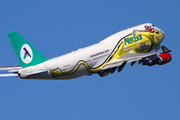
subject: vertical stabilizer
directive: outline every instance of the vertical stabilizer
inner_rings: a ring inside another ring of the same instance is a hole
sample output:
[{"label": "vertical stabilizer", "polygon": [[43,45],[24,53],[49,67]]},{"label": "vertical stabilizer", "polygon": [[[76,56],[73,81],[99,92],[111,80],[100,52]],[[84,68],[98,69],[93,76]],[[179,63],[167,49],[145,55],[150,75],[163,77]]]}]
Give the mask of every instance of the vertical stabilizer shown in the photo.
[{"label": "vertical stabilizer", "polygon": [[45,57],[35,48],[24,38],[16,31],[13,31],[8,33],[8,36],[12,44],[16,54],[21,64],[21,65],[23,68],[39,64],[43,62],[49,60]]}]

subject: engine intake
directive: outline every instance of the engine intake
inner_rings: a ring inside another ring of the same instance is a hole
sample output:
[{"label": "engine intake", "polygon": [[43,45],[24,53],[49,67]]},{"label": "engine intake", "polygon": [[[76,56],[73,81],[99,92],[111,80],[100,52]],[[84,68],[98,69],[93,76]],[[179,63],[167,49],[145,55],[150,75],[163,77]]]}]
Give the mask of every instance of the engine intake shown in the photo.
[{"label": "engine intake", "polygon": [[170,53],[166,52],[167,53],[163,53],[159,55],[159,56],[160,61],[159,59],[159,65],[162,65],[168,63],[172,60],[172,57]]}]

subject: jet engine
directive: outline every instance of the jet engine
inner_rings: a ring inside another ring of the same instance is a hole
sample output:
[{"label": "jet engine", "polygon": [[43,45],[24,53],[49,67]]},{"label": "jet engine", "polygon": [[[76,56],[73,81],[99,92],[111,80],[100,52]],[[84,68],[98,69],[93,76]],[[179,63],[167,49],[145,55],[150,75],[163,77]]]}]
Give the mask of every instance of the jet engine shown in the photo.
[{"label": "jet engine", "polygon": [[158,55],[149,57],[150,58],[144,58],[143,62],[141,63],[144,65],[152,66],[156,64],[161,65],[168,63],[172,60],[172,57],[170,53],[166,52],[164,53],[162,53]]}]

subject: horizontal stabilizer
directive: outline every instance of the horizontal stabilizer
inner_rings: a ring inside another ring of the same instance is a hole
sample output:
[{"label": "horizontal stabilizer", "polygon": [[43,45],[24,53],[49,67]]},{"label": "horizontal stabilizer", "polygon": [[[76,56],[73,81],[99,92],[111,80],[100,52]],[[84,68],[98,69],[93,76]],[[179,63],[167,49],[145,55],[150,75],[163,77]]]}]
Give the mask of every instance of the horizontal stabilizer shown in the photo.
[{"label": "horizontal stabilizer", "polygon": [[13,69],[18,69],[18,70],[22,68],[21,65],[14,65],[12,66],[0,66],[0,70],[13,70],[11,69],[15,70]]},{"label": "horizontal stabilizer", "polygon": [[5,77],[12,76],[16,76],[17,78],[18,74],[18,72],[21,68],[22,69],[21,65],[14,65],[12,66],[0,66],[0,70],[5,71],[9,71],[6,73],[0,73],[0,77]]},{"label": "horizontal stabilizer", "polygon": [[14,76],[18,77],[18,73],[0,73],[0,77],[3,77]]}]

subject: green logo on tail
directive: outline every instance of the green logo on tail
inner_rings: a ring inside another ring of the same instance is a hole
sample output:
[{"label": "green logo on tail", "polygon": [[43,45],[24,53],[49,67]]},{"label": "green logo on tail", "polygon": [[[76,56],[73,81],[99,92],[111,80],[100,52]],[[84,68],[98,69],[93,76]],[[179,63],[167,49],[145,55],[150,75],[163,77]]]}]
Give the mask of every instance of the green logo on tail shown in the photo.
[{"label": "green logo on tail", "polygon": [[24,44],[21,48],[21,53],[20,51],[21,59],[22,61],[27,64],[31,62],[33,57],[33,55],[32,50],[28,44]]}]

